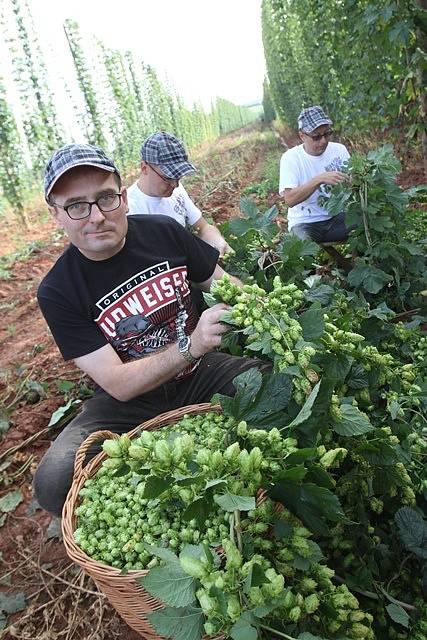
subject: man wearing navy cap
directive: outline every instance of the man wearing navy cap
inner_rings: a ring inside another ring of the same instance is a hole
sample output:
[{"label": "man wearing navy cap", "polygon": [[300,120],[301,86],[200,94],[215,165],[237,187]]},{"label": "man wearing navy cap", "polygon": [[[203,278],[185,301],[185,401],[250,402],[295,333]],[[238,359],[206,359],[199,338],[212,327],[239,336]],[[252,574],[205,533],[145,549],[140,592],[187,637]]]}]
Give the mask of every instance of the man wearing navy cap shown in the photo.
[{"label": "man wearing navy cap", "polygon": [[196,168],[188,160],[188,155],[182,142],[173,135],[164,131],[158,131],[147,138],[143,143],[141,149],[141,173],[137,181],[128,188],[128,199],[130,214],[158,214],[167,215],[173,218],[182,225],[195,231],[201,239],[218,249],[221,258],[231,249],[216,227],[210,224],[204,219],[200,210],[191,199],[180,181],[184,176],[195,172]]},{"label": "man wearing navy cap", "polygon": [[332,120],[328,117],[320,106],[312,106],[302,110],[298,119],[299,137],[303,143],[286,151],[282,156],[280,164],[280,182],[279,191],[288,206],[288,230],[302,239],[310,239],[318,243],[346,241],[350,229],[346,228],[344,211],[333,217],[317,202],[320,195],[328,197],[328,185],[336,185],[346,180],[346,175],[343,171],[344,165],[350,156],[344,144],[330,142]]},{"label": "man wearing navy cap", "polygon": [[[53,154],[45,169],[45,197],[51,214],[71,242],[40,284],[38,291],[38,302],[64,360],[71,360],[94,381],[98,388],[94,396],[84,403],[80,414],[65,427],[42,459],[34,478],[35,495],[43,509],[59,516],[72,479],[75,453],[83,440],[94,431],[107,428],[119,434],[127,432],[142,422],[163,412],[191,404],[209,401],[215,392],[231,395],[235,392],[232,380],[243,371],[256,365],[257,361],[232,356],[216,351],[227,328],[220,320],[227,306],[219,303],[199,315],[192,296],[190,281],[204,291],[209,291],[211,282],[225,273],[217,263],[219,252],[189,232],[167,215],[128,216],[128,199],[116,166],[98,146],[73,144],[64,146]],[[90,458],[97,453],[97,447],[91,447]]]}]

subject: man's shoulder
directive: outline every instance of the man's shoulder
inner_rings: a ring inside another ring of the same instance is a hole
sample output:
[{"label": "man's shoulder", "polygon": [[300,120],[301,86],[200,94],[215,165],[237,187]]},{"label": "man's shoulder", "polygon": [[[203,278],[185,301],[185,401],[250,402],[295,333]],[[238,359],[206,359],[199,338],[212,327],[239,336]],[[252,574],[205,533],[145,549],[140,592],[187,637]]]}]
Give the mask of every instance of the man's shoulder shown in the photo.
[{"label": "man's shoulder", "polygon": [[294,146],[289,148],[282,154],[282,158],[285,157],[295,157],[300,155],[303,148],[303,144],[298,144]]},{"label": "man's shoulder", "polygon": [[129,205],[136,204],[134,205],[140,206],[144,203],[146,196],[141,190],[136,182],[135,182],[127,188],[127,194],[129,202]]},{"label": "man's shoulder", "polygon": [[329,142],[328,147],[328,151],[335,154],[338,153],[341,155],[349,155],[349,153],[345,145],[341,143],[337,142]]},{"label": "man's shoulder", "polygon": [[130,232],[142,230],[140,232],[147,233],[156,232],[163,233],[168,230],[172,232],[183,232],[183,227],[175,219],[167,215],[159,214],[152,214],[145,216],[138,214],[130,214],[127,216]]},{"label": "man's shoulder", "polygon": [[302,155],[303,145],[299,144],[286,150],[282,155],[281,159],[282,163],[297,162],[302,158],[303,153]]},{"label": "man's shoulder", "polygon": [[37,294],[39,295],[50,286],[64,281],[64,277],[72,262],[76,260],[70,244],[63,252],[42,279],[39,284]]},{"label": "man's shoulder", "polygon": [[143,226],[146,227],[148,226],[171,225],[175,226],[177,224],[175,220],[171,217],[160,214],[151,214],[146,216],[142,216],[138,214],[128,214],[127,218],[129,225]]},{"label": "man's shoulder", "polygon": [[131,184],[131,185],[127,187],[127,193],[132,193],[132,194],[136,192],[140,189],[139,188],[137,184],[137,181]]}]

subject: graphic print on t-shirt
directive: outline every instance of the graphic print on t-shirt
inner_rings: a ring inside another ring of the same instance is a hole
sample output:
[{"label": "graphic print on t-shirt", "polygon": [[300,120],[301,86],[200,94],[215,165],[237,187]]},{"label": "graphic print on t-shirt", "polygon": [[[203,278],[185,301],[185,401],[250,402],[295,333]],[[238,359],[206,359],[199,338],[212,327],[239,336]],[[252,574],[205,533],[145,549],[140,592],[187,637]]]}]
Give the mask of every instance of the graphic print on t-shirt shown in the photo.
[{"label": "graphic print on t-shirt", "polygon": [[185,203],[184,198],[182,194],[179,194],[175,196],[176,200],[176,202],[174,206],[174,211],[185,220],[185,225],[188,225],[189,219],[188,212],[185,206]]},{"label": "graphic print on t-shirt", "polygon": [[100,315],[94,320],[118,354],[123,362],[143,357],[158,349],[178,340],[180,331],[184,329],[187,335],[192,332],[197,323],[198,317],[191,300],[189,284],[187,278],[187,270],[185,266],[170,268],[168,262],[164,261],[137,273],[97,301],[96,305],[100,311]]}]

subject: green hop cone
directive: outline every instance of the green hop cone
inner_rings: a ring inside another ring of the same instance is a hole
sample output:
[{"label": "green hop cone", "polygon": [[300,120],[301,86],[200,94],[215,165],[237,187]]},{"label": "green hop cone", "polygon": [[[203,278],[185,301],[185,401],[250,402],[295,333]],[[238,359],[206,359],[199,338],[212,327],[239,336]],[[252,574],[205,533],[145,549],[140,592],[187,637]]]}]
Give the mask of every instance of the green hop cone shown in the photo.
[{"label": "green hop cone", "polygon": [[241,607],[239,599],[236,594],[232,594],[228,596],[227,610],[227,614],[230,619],[234,622],[240,617],[241,613]]},{"label": "green hop cone", "polygon": [[154,449],[154,454],[156,459],[160,462],[166,463],[170,461],[171,457],[171,452],[168,445],[166,441],[160,440],[155,442]]},{"label": "green hop cone", "polygon": [[224,459],[229,462],[230,461],[237,460],[240,452],[240,447],[238,442],[236,442],[228,446],[224,453]]},{"label": "green hop cone", "polygon": [[128,454],[132,459],[137,460],[144,461],[148,458],[148,453],[147,449],[135,444],[131,444],[128,450]]},{"label": "green hop cone", "polygon": [[325,469],[332,467],[337,467],[342,461],[346,456],[348,452],[346,448],[335,448],[337,449],[332,449],[328,451],[321,457],[319,461],[321,466]]},{"label": "green hop cone", "polygon": [[298,622],[302,612],[300,607],[299,606],[295,606],[289,611],[288,616],[290,621],[294,622]]},{"label": "green hop cone", "polygon": [[117,469],[123,464],[123,460],[121,458],[115,457],[111,457],[103,461],[103,467],[112,470]]},{"label": "green hop cone", "polygon": [[237,547],[230,539],[222,540],[222,546],[226,555],[227,560],[226,565],[226,569],[240,568],[242,564],[242,558],[240,553]]},{"label": "green hop cone", "polygon": [[186,573],[194,578],[199,579],[206,577],[208,571],[204,564],[197,558],[184,555],[180,557],[180,564],[185,573]]},{"label": "green hop cone", "polygon": [[318,597],[317,594],[311,594],[305,598],[304,601],[304,609],[306,613],[310,614],[317,610],[320,605],[320,602]]},{"label": "green hop cone", "polygon": [[108,439],[103,442],[102,447],[103,451],[109,456],[112,457],[116,457],[118,458],[122,456],[122,451],[118,440],[112,439]]}]

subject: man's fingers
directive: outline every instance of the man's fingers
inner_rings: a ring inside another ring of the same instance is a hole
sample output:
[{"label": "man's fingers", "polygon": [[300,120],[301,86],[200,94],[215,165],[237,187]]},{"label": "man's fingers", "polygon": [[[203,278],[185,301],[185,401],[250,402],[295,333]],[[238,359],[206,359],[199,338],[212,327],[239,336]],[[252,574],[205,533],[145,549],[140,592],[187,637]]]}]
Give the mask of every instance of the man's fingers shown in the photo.
[{"label": "man's fingers", "polygon": [[216,324],[212,326],[212,328],[217,335],[225,333],[229,331],[231,327],[230,326],[223,323],[216,323]]}]

